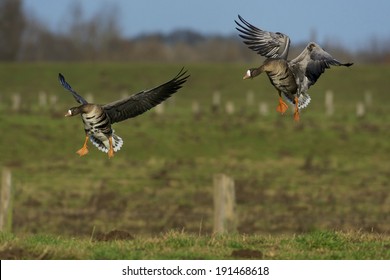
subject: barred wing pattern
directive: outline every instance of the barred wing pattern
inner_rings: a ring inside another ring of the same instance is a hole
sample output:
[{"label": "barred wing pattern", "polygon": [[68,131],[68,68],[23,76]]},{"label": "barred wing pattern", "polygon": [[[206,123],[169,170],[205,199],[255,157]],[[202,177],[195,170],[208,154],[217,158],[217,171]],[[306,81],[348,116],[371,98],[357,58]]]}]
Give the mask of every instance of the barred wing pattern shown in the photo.
[{"label": "barred wing pattern", "polygon": [[241,22],[235,21],[238,26],[236,29],[240,32],[239,36],[244,39],[244,43],[249,46],[249,48],[255,51],[262,56],[269,58],[282,58],[287,59],[290,44],[290,40],[288,36],[282,33],[278,32],[275,33],[262,30],[254,26],[238,15],[238,17]]}]

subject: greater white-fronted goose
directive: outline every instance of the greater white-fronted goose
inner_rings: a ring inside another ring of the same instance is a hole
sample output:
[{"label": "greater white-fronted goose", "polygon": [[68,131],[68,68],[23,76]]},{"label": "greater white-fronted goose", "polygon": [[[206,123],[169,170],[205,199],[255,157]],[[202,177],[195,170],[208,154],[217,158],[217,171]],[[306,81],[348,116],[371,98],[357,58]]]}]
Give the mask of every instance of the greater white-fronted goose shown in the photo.
[{"label": "greater white-fronted goose", "polygon": [[145,90],[120,100],[104,105],[93,104],[89,103],[73,89],[66,81],[63,75],[59,72],[59,81],[64,88],[70,91],[77,102],[82,105],[70,108],[65,116],[74,116],[80,114],[83,122],[86,135],[83,147],[76,152],[82,157],[88,153],[87,143],[88,139],[100,150],[108,154],[109,158],[113,157],[115,152],[119,151],[123,144],[123,140],[115,134],[111,127],[114,123],[138,116],[162,102],[168,98],[174,93],[179,90],[190,75],[186,75],[187,71],[181,70],[174,78],[167,82],[151,89]]},{"label": "greater white-fronted goose", "polygon": [[238,14],[238,17],[241,22],[235,21],[238,26],[236,29],[240,32],[239,36],[244,39],[245,44],[262,56],[266,57],[266,59],[261,67],[251,68],[245,73],[244,79],[253,78],[265,71],[272,84],[277,90],[279,94],[279,102],[277,107],[277,111],[283,114],[288,107],[282,98],[282,94],[290,103],[295,104],[294,120],[299,121],[299,110],[306,107],[309,103],[311,99],[307,92],[310,86],[314,84],[325,70],[331,66],[350,66],[354,63],[342,63],[335,59],[314,42],[310,42],[298,56],[292,60],[288,61],[287,59],[290,43],[290,38],[285,34],[278,32],[275,33],[262,30],[249,23]]}]

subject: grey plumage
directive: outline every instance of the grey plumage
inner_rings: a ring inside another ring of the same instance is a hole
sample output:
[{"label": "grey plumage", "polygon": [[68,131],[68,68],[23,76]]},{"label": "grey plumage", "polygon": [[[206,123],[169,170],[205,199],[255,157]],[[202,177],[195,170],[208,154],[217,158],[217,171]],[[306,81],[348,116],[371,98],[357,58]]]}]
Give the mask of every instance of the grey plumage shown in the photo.
[{"label": "grey plumage", "polygon": [[296,76],[297,84],[300,85],[299,90],[299,94],[304,93],[308,90],[310,86],[314,84],[318,79],[322,73],[324,73],[325,69],[330,68],[331,65],[336,66],[344,66],[348,67],[354,64],[352,63],[342,63],[335,59],[328,53],[322,49],[319,45],[311,41],[304,50],[295,58],[288,63],[291,68]]},{"label": "grey plumage", "polygon": [[238,35],[244,39],[244,43],[248,45],[250,49],[255,51],[262,56],[269,58],[280,58],[287,59],[287,57],[290,45],[290,40],[288,36],[282,33],[278,32],[275,33],[262,30],[254,26],[238,15],[238,17],[243,24],[236,21],[235,22],[239,27],[235,28],[242,33]]},{"label": "grey plumage", "polygon": [[[243,78],[252,78],[258,75],[262,72],[266,72],[271,82],[278,91],[280,96],[284,96],[292,103],[296,103],[295,97],[298,101],[297,110],[306,107],[310,101],[310,97],[307,93],[308,89],[314,84],[325,70],[331,66],[350,66],[354,63],[342,63],[335,59],[314,42],[310,42],[301,53],[295,58],[291,60],[287,60],[290,44],[290,38],[285,34],[278,32],[277,33],[262,30],[249,23],[238,14],[238,17],[241,22],[235,21],[238,26],[236,29],[240,32],[239,36],[244,39],[244,43],[251,49],[255,51],[262,56],[267,58],[262,66],[248,70],[250,72]],[[288,77],[285,77],[283,68],[288,68]],[[280,61],[286,61],[282,67]]]}]

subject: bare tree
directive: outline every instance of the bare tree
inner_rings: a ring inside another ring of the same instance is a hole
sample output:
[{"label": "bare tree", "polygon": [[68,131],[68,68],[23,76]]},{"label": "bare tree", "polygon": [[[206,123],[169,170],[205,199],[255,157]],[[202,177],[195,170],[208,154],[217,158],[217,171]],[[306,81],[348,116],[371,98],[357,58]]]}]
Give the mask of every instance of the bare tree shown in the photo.
[{"label": "bare tree", "polygon": [[[87,17],[83,10],[82,1],[74,1],[66,13],[61,30],[53,31],[29,10],[24,15],[22,9],[22,0],[0,0],[0,60],[43,61],[62,61],[66,60],[81,61],[145,61],[168,62],[178,61],[183,62],[244,62],[254,64],[261,63],[261,57],[247,48],[233,29],[231,36],[203,35],[195,31],[179,29],[168,34],[159,33],[149,34],[144,34],[134,38],[124,38],[119,22],[121,10],[114,4],[107,2],[91,17]],[[333,38],[325,40],[324,47],[329,49],[339,60],[366,63],[390,63],[390,38],[374,37],[354,52],[349,49],[345,49],[342,44]],[[293,44],[290,51],[291,57],[298,55],[307,43],[302,44]],[[315,40],[317,35],[315,30],[311,31],[311,39]]]},{"label": "bare tree", "polygon": [[82,55],[86,59],[96,59],[100,58],[105,59],[110,58],[110,54],[113,53],[121,38],[120,29],[118,19],[119,9],[113,4],[107,4],[100,9],[95,15],[90,18],[86,19],[80,2],[74,2],[70,9],[70,14],[72,15],[68,24],[68,30],[66,31],[66,35],[73,43],[75,47]]},{"label": "bare tree", "polygon": [[17,58],[19,47],[20,49],[22,35],[25,24],[24,15],[22,9],[22,0],[0,0],[0,60],[4,60],[11,61]]}]

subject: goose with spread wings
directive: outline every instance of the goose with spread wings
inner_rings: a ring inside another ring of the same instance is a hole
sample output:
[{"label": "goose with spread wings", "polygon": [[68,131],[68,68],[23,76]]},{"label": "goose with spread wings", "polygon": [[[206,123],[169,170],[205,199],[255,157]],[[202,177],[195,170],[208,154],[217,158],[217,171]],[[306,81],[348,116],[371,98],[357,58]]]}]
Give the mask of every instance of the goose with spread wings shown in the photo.
[{"label": "goose with spread wings", "polygon": [[290,44],[290,38],[285,34],[278,32],[270,32],[262,30],[254,26],[238,15],[240,22],[234,20],[238,26],[236,29],[240,32],[239,36],[244,40],[243,42],[251,49],[267,59],[263,63],[260,67],[248,69],[243,79],[253,78],[265,72],[269,78],[273,86],[277,89],[279,96],[279,102],[276,110],[282,114],[288,109],[287,104],[282,100],[283,95],[290,103],[295,105],[294,118],[297,122],[300,119],[299,110],[306,107],[309,103],[311,99],[307,91],[318,79],[325,70],[331,66],[350,66],[354,63],[342,63],[335,59],[315,42],[310,42],[300,54],[295,58],[291,60],[287,60]]},{"label": "goose with spread wings", "polygon": [[86,135],[83,147],[76,152],[81,156],[85,156],[88,152],[87,144],[89,140],[100,150],[108,154],[109,158],[113,157],[115,152],[119,151],[123,144],[123,140],[119,136],[115,134],[111,127],[112,124],[140,115],[162,102],[179,90],[190,75],[186,75],[187,71],[182,70],[172,79],[167,82],[148,90],[144,90],[138,93],[114,102],[108,104],[102,105],[93,104],[89,103],[72,88],[65,78],[60,72],[58,77],[61,85],[66,89],[71,92],[76,101],[82,105],[75,107],[69,109],[65,116],[74,116],[80,114],[83,122]]}]

